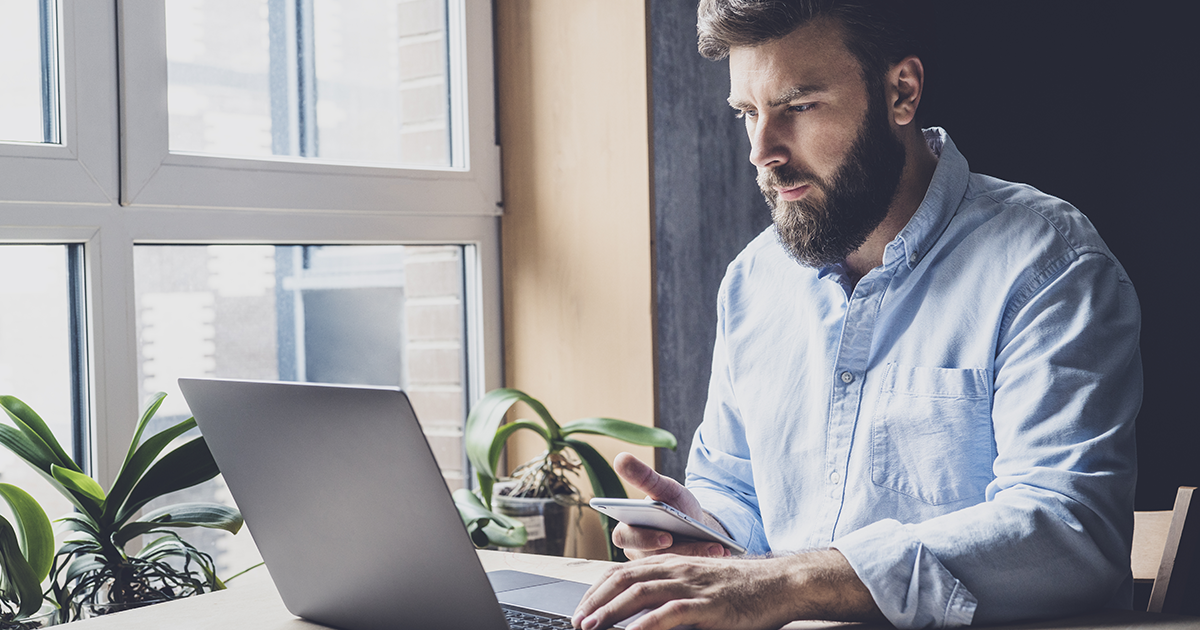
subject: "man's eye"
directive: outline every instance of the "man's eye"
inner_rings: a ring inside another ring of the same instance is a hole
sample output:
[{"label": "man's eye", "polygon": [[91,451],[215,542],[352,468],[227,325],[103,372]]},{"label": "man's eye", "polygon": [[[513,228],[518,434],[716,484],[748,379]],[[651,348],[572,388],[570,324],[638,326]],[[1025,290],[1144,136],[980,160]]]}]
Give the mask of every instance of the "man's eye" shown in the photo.
[{"label": "man's eye", "polygon": [[738,110],[736,114],[737,119],[751,118],[755,118],[757,115],[757,111],[753,110]]},{"label": "man's eye", "polygon": [[800,113],[808,111],[814,108],[816,104],[810,103],[805,104],[793,105],[788,108],[792,112]]}]

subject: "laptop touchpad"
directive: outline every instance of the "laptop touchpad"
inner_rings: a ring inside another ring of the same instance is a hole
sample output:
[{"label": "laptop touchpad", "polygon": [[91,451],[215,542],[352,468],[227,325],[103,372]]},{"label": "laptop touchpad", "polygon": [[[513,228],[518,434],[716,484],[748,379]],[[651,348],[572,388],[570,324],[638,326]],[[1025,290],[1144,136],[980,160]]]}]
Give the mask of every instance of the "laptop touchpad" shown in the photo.
[{"label": "laptop touchpad", "polygon": [[[571,617],[577,605],[589,588],[588,584],[535,575],[516,571],[494,571],[488,573],[499,602],[548,613]],[[646,613],[644,611],[618,623],[615,627],[622,628]],[[675,630],[682,630],[690,626],[680,626]]]}]

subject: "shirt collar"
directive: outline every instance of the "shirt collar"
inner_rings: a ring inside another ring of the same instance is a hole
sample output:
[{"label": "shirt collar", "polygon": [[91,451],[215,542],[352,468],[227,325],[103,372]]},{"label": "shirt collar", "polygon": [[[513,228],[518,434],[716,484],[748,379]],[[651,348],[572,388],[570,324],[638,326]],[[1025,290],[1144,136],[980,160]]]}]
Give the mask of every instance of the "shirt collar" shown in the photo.
[{"label": "shirt collar", "polygon": [[965,158],[958,150],[944,129],[936,127],[924,130],[925,139],[939,160],[924,199],[914,214],[885,251],[884,260],[885,266],[897,256],[901,256],[910,269],[916,266],[937,241],[956,212],[966,191],[969,175],[969,167]]},{"label": "shirt collar", "polygon": [[[924,199],[906,225],[885,250],[883,261],[885,267],[898,259],[904,261],[910,269],[914,268],[934,245],[956,212],[966,191],[969,177],[969,167],[965,158],[958,150],[944,129],[937,126],[923,130],[924,138],[939,160]],[[817,268],[817,277],[821,279],[830,278],[844,284],[847,270],[843,262]]]}]

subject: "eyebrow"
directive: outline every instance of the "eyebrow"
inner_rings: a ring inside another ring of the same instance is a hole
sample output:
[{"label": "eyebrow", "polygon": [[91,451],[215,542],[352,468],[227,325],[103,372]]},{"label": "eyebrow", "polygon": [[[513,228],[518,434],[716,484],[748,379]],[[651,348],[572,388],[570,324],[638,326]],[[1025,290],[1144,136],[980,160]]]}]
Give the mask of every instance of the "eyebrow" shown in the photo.
[{"label": "eyebrow", "polygon": [[[794,100],[816,93],[824,91],[826,87],[822,85],[809,84],[807,85],[797,85],[785,91],[778,97],[766,103],[770,107],[777,107],[788,103]],[[750,109],[754,106],[747,102],[736,99],[732,96],[728,99],[728,103],[735,109]]]}]

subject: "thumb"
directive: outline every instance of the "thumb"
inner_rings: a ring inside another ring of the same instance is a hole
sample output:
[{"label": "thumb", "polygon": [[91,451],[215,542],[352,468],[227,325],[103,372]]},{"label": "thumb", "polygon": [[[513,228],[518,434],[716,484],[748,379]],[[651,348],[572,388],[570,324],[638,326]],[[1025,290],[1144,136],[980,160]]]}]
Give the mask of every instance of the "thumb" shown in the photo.
[{"label": "thumb", "polygon": [[631,454],[623,452],[614,457],[614,468],[619,475],[632,486],[643,492],[650,498],[670,505],[695,518],[700,519],[703,513],[699,503],[689,490],[674,479],[659,474],[651,467]]}]

